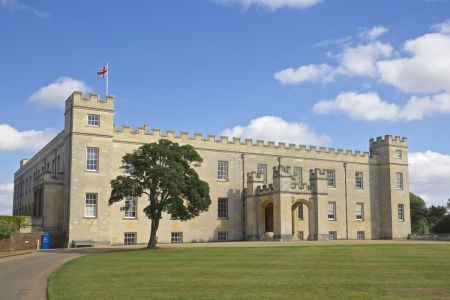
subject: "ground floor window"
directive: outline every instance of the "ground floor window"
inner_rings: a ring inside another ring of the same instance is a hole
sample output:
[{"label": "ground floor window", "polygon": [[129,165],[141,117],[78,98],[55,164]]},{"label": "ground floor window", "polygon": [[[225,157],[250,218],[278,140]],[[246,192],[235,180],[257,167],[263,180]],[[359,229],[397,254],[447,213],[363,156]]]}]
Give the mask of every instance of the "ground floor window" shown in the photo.
[{"label": "ground floor window", "polygon": [[335,231],[329,231],[329,240],[337,240],[337,232]]},{"label": "ground floor window", "polygon": [[357,240],[365,240],[365,232],[363,231],[357,231]]},{"label": "ground floor window", "polygon": [[299,231],[298,234],[298,239],[300,240],[304,240],[304,232],[303,231]]},{"label": "ground floor window", "polygon": [[183,242],[182,237],[182,232],[172,232],[171,235],[171,243],[181,243]]},{"label": "ground floor window", "polygon": [[228,232],[224,231],[220,232],[218,232],[218,241],[227,241],[228,239]]},{"label": "ground floor window", "polygon": [[124,245],[135,245],[136,243],[136,233],[124,233]]}]

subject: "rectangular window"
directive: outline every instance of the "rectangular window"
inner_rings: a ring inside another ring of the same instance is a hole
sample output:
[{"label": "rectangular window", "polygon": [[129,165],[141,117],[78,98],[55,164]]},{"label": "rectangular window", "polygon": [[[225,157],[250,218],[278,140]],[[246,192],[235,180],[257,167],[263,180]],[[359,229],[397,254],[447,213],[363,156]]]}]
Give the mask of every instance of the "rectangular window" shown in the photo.
[{"label": "rectangular window", "polygon": [[336,181],[335,174],[335,170],[326,170],[327,184],[328,187],[336,187]]},{"label": "rectangular window", "polygon": [[363,231],[357,231],[357,240],[365,240],[365,232]]},{"label": "rectangular window", "polygon": [[228,181],[228,162],[226,161],[219,161],[218,164],[218,171],[217,176],[218,180],[223,181]]},{"label": "rectangular window", "polygon": [[303,205],[302,203],[298,206],[297,211],[297,217],[298,219],[303,220]]},{"label": "rectangular window", "polygon": [[358,188],[362,189],[363,187],[363,172],[355,172],[355,187]]},{"label": "rectangular window", "polygon": [[124,245],[135,245],[136,243],[136,233],[124,233]]},{"label": "rectangular window", "polygon": [[398,190],[402,190],[403,188],[403,174],[399,172],[397,172],[396,175],[396,187]]},{"label": "rectangular window", "polygon": [[364,204],[362,203],[356,203],[356,220],[363,220],[364,218]]},{"label": "rectangular window", "polygon": [[97,115],[88,114],[88,116],[87,125],[90,126],[99,127],[100,125],[100,117],[101,116]]},{"label": "rectangular window", "polygon": [[182,233],[183,232],[172,232],[171,235],[171,243],[181,243],[183,242]]},{"label": "rectangular window", "polygon": [[262,177],[264,181],[264,183],[267,183],[267,164],[257,164],[257,173],[261,174]]},{"label": "rectangular window", "polygon": [[85,217],[88,218],[96,218],[97,214],[97,194],[91,193],[86,193],[85,198]]},{"label": "rectangular window", "polygon": [[396,150],[395,153],[395,158],[398,159],[402,159],[402,151],[400,150]]},{"label": "rectangular window", "polygon": [[229,240],[228,239],[228,232],[222,231],[223,232],[218,232],[218,241],[222,241],[221,242]]},{"label": "rectangular window", "polygon": [[86,170],[89,171],[98,171],[98,165],[99,153],[99,149],[97,148],[89,147],[87,148],[86,159]]},{"label": "rectangular window", "polygon": [[404,205],[402,204],[398,204],[398,221],[404,221]]},{"label": "rectangular window", "polygon": [[328,220],[336,220],[336,202],[328,202],[328,214],[327,212],[328,216]]},{"label": "rectangular window", "polygon": [[125,205],[123,209],[124,213],[124,218],[136,218],[136,197],[130,196],[126,196],[125,199]]},{"label": "rectangular window", "polygon": [[335,231],[329,231],[329,240],[337,240],[337,232]]},{"label": "rectangular window", "polygon": [[300,184],[302,183],[302,168],[300,167],[294,167],[293,170],[293,174],[297,183]]},{"label": "rectangular window", "polygon": [[218,201],[218,218],[221,219],[227,219],[228,217],[228,198],[219,198]]}]

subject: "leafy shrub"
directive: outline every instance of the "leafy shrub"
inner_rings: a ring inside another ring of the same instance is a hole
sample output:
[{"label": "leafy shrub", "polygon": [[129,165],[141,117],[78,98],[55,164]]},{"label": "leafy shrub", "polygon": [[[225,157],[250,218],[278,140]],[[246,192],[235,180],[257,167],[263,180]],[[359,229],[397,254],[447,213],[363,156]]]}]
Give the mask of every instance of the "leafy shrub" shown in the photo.
[{"label": "leafy shrub", "polygon": [[25,224],[25,220],[26,220],[24,216],[0,216],[0,237],[8,237],[12,234],[17,231]]}]

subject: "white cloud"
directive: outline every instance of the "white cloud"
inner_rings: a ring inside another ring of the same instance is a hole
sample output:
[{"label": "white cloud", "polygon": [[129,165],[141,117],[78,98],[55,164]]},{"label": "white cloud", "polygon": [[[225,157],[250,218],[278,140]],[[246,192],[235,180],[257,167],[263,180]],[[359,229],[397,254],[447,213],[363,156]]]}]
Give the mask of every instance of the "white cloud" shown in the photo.
[{"label": "white cloud", "polygon": [[354,46],[344,46],[342,52],[334,56],[338,61],[338,65],[334,67],[326,64],[313,65],[315,64],[304,65],[297,68],[289,68],[279,71],[274,74],[275,79],[284,84],[289,84],[296,85],[307,81],[316,82],[329,82],[334,80],[338,75],[345,76],[353,76],[357,75],[362,76],[376,77],[378,73],[376,64],[378,60],[391,57],[393,53],[393,48],[391,45],[377,41],[371,41],[371,42]]},{"label": "white cloud", "polygon": [[362,29],[362,30],[359,35],[362,38],[371,40],[375,39],[379,37],[385,33],[389,31],[390,30],[386,27],[382,26],[375,26],[373,27],[368,29],[366,28]]},{"label": "white cloud", "polygon": [[236,3],[241,5],[245,8],[248,8],[252,6],[261,7],[271,10],[276,10],[284,7],[301,9],[311,7],[323,1],[324,0],[215,0],[215,2],[226,4],[232,4]]},{"label": "white cloud", "polygon": [[439,33],[430,33],[407,41],[404,46],[404,51],[411,55],[408,57],[401,57],[396,59],[380,61],[377,64],[378,70],[380,74],[380,79],[384,82],[392,85],[404,91],[413,93],[434,92],[438,92],[443,90],[450,91],[450,36]]},{"label": "white cloud", "polygon": [[360,45],[353,47],[346,47],[339,56],[340,64],[338,68],[338,74],[354,76],[353,75],[369,76],[373,77],[377,75],[377,71],[376,62],[382,58],[387,58],[391,56],[393,52],[393,48],[391,45],[375,41],[377,42],[371,42],[367,44]]},{"label": "white cloud", "polygon": [[285,69],[275,73],[274,77],[280,82],[284,84],[298,84],[307,81],[329,81],[333,79],[329,76],[333,69],[331,66],[325,64],[317,65],[311,64],[302,66],[296,69],[292,68]]},{"label": "white cloud", "polygon": [[414,96],[410,98],[404,106],[400,106],[394,103],[390,103],[380,98],[378,94],[374,92],[363,93],[359,94],[354,92],[345,92],[339,94],[335,99],[318,101],[313,108],[316,113],[325,114],[336,112],[347,115],[353,119],[369,121],[387,120],[388,121],[405,121],[420,120],[426,117],[439,114],[450,114],[450,93],[444,93],[432,96],[418,97]]},{"label": "white cloud", "polygon": [[7,124],[0,124],[0,152],[17,151],[22,151],[37,150],[41,148],[49,142],[56,134],[54,129],[37,130],[19,131]]},{"label": "white cloud", "polygon": [[447,19],[447,20],[441,23],[435,24],[432,27],[433,30],[440,33],[445,34],[450,34],[450,19]]},{"label": "white cloud", "polygon": [[36,16],[41,18],[45,18],[50,16],[50,13],[48,12],[41,11],[39,10],[24,4],[21,1],[17,0],[0,0],[0,7],[10,11],[28,11],[32,13]]},{"label": "white cloud", "polygon": [[12,214],[13,200],[13,190],[14,186],[12,182],[8,184],[0,184],[0,215],[10,215]]},{"label": "white cloud", "polygon": [[408,158],[409,160],[410,186],[410,191],[422,197],[426,201],[428,205],[446,205],[447,201],[450,197],[450,186],[449,182],[450,174],[450,155],[447,155],[430,151],[420,152],[410,153]]},{"label": "white cloud", "polygon": [[372,92],[359,94],[352,92],[346,92],[344,93],[340,93],[334,100],[322,100],[316,103],[313,108],[314,111],[321,114],[327,114],[333,112],[340,112],[349,116],[354,119],[370,121],[381,120],[390,120],[397,119],[399,108],[396,104],[389,103],[380,99],[377,93]]},{"label": "white cloud", "polygon": [[80,91],[85,93],[91,90],[83,81],[78,80],[68,77],[60,77],[54,82],[46,86],[41,88],[36,92],[30,96],[29,100],[43,107],[64,107],[66,99],[75,91]]},{"label": "white cloud", "polygon": [[332,141],[328,136],[316,134],[313,130],[304,123],[296,122],[288,122],[279,117],[273,116],[263,116],[258,118],[251,120],[249,124],[245,126],[237,126],[223,130],[221,134],[230,137],[251,138],[256,140],[260,140],[300,144],[327,145]]}]

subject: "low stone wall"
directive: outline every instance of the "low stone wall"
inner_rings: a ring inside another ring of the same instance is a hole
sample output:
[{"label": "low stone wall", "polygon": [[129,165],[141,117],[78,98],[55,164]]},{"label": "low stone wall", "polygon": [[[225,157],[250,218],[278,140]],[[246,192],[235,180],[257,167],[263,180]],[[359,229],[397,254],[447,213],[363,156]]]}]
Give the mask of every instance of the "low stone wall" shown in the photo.
[{"label": "low stone wall", "polygon": [[36,250],[41,237],[41,233],[22,233],[18,234],[14,234],[7,238],[0,238],[0,252],[10,252],[28,250]]},{"label": "low stone wall", "polygon": [[450,241],[450,234],[410,234],[408,237],[408,239],[415,240],[435,240],[440,241],[438,240],[445,241]]}]

